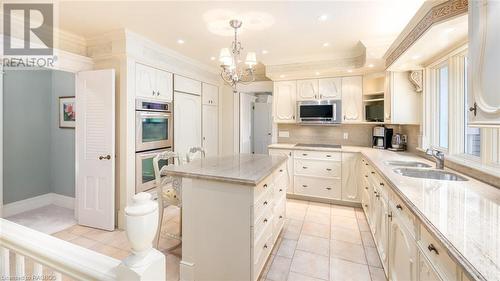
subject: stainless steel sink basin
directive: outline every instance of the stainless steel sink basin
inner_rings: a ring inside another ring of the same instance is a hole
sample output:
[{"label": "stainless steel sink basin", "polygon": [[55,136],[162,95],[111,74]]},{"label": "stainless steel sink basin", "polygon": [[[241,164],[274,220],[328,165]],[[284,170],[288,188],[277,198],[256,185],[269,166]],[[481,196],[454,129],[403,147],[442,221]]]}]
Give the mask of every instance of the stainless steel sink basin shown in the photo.
[{"label": "stainless steel sink basin", "polygon": [[422,162],[414,161],[386,161],[386,164],[393,166],[411,167],[424,168],[429,168],[432,166],[430,165]]},{"label": "stainless steel sink basin", "polygon": [[457,181],[467,181],[469,180],[455,173],[442,170],[426,169],[404,168],[397,168],[392,171],[398,174],[408,177],[419,178],[423,178],[436,180]]}]

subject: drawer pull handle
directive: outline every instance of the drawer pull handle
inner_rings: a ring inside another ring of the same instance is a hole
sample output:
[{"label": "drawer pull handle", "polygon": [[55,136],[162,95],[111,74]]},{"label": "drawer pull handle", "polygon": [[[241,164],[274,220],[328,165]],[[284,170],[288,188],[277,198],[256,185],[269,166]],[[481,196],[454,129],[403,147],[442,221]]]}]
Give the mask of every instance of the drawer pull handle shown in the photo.
[{"label": "drawer pull handle", "polygon": [[374,194],[377,194],[377,191],[374,191]]},{"label": "drawer pull handle", "polygon": [[399,204],[397,204],[396,207],[397,209],[402,210],[403,209],[401,205]]},{"label": "drawer pull handle", "polygon": [[301,155],[305,156],[309,155],[304,153]]},{"label": "drawer pull handle", "polygon": [[330,187],[325,188],[328,190],[329,190],[333,189]]},{"label": "drawer pull handle", "polygon": [[367,166],[370,164],[366,163],[364,164]]},{"label": "drawer pull handle", "polygon": [[375,174],[376,173],[372,171],[371,174]]},{"label": "drawer pull handle", "polygon": [[266,220],[265,218],[263,222],[266,223],[268,222],[267,217]]},{"label": "drawer pull handle", "polygon": [[380,183],[380,186],[384,186],[384,183]]},{"label": "drawer pull handle", "polygon": [[303,169],[307,169],[309,167],[303,166]]},{"label": "drawer pull handle", "polygon": [[365,204],[365,207],[368,208],[368,204]]},{"label": "drawer pull handle", "polygon": [[267,188],[267,184],[265,184],[264,183],[263,188]]},{"label": "drawer pull handle", "polygon": [[284,189],[279,189],[279,192],[282,192],[283,190]]},{"label": "drawer pull handle", "polygon": [[268,203],[266,200],[263,204],[263,205],[267,205]]},{"label": "drawer pull handle", "polygon": [[263,248],[266,249],[268,248],[267,244],[265,244]]},{"label": "drawer pull handle", "polygon": [[282,219],[284,217],[281,215],[280,214],[279,219]]},{"label": "drawer pull handle", "polygon": [[436,255],[439,255],[439,252],[438,251],[432,243],[430,245],[429,243],[428,249],[430,252],[435,251]]},{"label": "drawer pull handle", "polygon": [[368,178],[368,175],[365,175],[366,178]]},{"label": "drawer pull handle", "polygon": [[302,187],[307,188],[305,187],[309,187],[306,185],[302,185]]},{"label": "drawer pull handle", "polygon": [[368,190],[368,187],[365,187],[366,190]]},{"label": "drawer pull handle", "polygon": [[332,169],[330,168],[325,169],[328,171],[332,171]]},{"label": "drawer pull handle", "polygon": [[283,172],[282,168],[281,170],[280,168],[279,172]]},{"label": "drawer pull handle", "polygon": [[378,198],[381,196],[378,194],[376,194],[375,197]]},{"label": "drawer pull handle", "polygon": [[333,157],[330,155],[326,155],[326,157]]}]

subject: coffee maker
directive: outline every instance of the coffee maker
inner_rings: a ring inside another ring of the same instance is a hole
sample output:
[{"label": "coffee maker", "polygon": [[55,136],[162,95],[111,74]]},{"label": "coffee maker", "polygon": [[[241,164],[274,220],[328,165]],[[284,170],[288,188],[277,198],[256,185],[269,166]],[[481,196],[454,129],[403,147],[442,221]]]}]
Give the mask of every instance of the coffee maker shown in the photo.
[{"label": "coffee maker", "polygon": [[393,134],[393,129],[384,127],[385,126],[377,126],[373,128],[373,133],[372,144],[373,148],[382,149],[387,149],[391,147],[391,142]]}]

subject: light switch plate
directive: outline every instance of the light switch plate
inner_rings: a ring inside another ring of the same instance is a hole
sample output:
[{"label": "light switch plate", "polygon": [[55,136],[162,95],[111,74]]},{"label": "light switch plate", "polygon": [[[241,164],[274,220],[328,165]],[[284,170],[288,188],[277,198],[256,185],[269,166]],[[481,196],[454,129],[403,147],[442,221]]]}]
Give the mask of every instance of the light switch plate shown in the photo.
[{"label": "light switch plate", "polygon": [[290,134],[289,136],[289,131],[279,131],[279,137],[284,138],[289,138]]}]

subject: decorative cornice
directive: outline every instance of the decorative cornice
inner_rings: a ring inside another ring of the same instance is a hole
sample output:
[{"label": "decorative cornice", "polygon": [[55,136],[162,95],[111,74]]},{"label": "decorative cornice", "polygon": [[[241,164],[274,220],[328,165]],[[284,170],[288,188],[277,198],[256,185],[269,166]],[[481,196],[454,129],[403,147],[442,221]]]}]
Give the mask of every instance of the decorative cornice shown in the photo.
[{"label": "decorative cornice", "polygon": [[386,58],[385,65],[387,69],[391,65],[405,52],[432,26],[436,24],[451,18],[468,13],[468,0],[450,0],[431,8],[431,9],[406,36],[401,42]]}]

